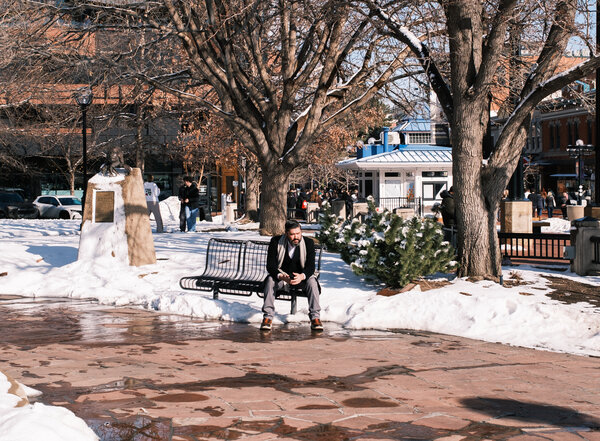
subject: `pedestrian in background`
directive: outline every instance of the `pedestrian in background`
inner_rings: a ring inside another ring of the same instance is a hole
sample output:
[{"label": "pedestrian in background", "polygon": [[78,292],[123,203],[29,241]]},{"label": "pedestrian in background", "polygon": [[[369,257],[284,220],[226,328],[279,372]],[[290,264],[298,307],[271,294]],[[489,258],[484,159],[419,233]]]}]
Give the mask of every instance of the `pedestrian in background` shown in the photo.
[{"label": "pedestrian in background", "polygon": [[531,189],[528,198],[532,203],[532,214],[535,218],[536,214],[538,218],[541,217],[542,212],[544,207],[544,200],[541,195],[534,190],[535,189]]},{"label": "pedestrian in background", "polygon": [[186,215],[185,210],[185,205],[184,200],[186,188],[185,184],[183,184],[179,187],[178,194],[178,198],[180,202],[180,209],[179,216],[180,226],[180,230],[181,232],[185,232],[187,227]]},{"label": "pedestrian in background", "polygon": [[567,219],[567,207],[569,204],[569,196],[567,192],[563,192],[560,198],[560,207],[563,219]]},{"label": "pedestrian in background", "polygon": [[148,211],[148,215],[153,214],[157,225],[156,233],[163,233],[163,223],[160,211],[159,201],[158,197],[160,193],[160,189],[154,181],[153,175],[148,175],[147,182],[144,183],[144,188]]},{"label": "pedestrian in background", "polygon": [[550,189],[547,193],[546,200],[546,205],[548,214],[548,218],[552,218],[553,216],[553,211],[556,206],[556,203],[553,192]]},{"label": "pedestrian in background", "polygon": [[442,201],[440,206],[444,227],[449,228],[454,228],[456,224],[455,207],[454,190],[452,185],[449,190],[443,190],[440,194]]},{"label": "pedestrian in background", "polygon": [[199,192],[197,186],[190,176],[186,176],[184,179],[183,193],[180,193],[180,198],[183,202],[185,213],[186,224],[188,232],[196,232],[196,224],[199,211]]}]

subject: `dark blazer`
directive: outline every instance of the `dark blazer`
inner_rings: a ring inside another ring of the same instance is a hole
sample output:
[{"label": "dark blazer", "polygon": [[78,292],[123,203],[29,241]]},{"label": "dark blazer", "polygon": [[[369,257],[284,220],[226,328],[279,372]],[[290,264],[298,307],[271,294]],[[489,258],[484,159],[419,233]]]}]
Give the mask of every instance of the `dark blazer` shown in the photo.
[{"label": "dark blazer", "polygon": [[[274,280],[278,280],[278,275],[280,269],[278,259],[278,243],[282,236],[280,235],[272,238],[269,244],[267,259],[267,270]],[[304,265],[302,273],[305,274],[307,281],[315,272],[315,247],[313,239],[302,236],[302,239],[306,246],[306,261]],[[297,249],[294,257],[299,259],[300,250]],[[287,254],[287,239],[285,242],[286,251]]]}]

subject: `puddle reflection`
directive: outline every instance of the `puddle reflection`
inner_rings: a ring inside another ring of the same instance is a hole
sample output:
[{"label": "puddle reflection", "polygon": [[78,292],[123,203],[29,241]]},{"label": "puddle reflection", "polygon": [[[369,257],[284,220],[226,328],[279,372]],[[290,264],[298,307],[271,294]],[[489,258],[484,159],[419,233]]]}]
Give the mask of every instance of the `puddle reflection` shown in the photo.
[{"label": "puddle reflection", "polygon": [[335,324],[326,324],[325,332],[316,334],[311,332],[308,322],[275,326],[272,332],[264,334],[258,331],[258,325],[251,324],[201,320],[179,315],[164,314],[140,309],[109,307],[90,300],[77,300],[61,298],[25,298],[13,296],[0,296],[0,314],[11,319],[0,322],[0,342],[28,348],[59,343],[64,343],[90,346],[139,345],[157,343],[184,344],[186,340],[211,339],[223,339],[238,343],[244,343],[278,341],[296,341],[324,337],[344,339],[360,337],[379,338],[395,338],[399,332],[387,332],[371,330],[365,331],[347,330]]}]

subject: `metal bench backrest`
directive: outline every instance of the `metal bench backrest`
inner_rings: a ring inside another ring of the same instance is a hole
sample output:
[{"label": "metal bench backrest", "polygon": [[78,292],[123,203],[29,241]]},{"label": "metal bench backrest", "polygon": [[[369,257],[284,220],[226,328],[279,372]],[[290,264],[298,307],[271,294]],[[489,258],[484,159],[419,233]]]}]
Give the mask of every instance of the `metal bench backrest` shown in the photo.
[{"label": "metal bench backrest", "polygon": [[[249,240],[243,253],[242,270],[238,277],[239,280],[258,281],[262,282],[268,275],[266,267],[267,258],[269,243],[264,241]],[[319,244],[315,244],[316,260],[315,264],[316,268],[315,274],[318,276],[320,271],[322,252],[322,248]]]},{"label": "metal bench backrest", "polygon": [[238,240],[213,238],[209,240],[207,249],[205,270],[202,276],[204,278],[212,278],[221,280],[234,279],[239,276],[240,268],[240,260],[247,241]]},{"label": "metal bench backrest", "polygon": [[243,258],[242,263],[242,270],[237,279],[248,281],[262,282],[267,276],[266,266],[269,242],[253,240],[246,241],[246,246],[242,254]]}]

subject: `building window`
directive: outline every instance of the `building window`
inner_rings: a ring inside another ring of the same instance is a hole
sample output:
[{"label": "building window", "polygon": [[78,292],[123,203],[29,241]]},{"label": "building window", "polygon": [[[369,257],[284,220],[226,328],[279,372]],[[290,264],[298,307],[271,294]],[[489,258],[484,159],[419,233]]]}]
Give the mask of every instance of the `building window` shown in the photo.
[{"label": "building window", "polygon": [[561,139],[560,126],[560,122],[555,125],[555,140],[556,144],[555,145],[555,149],[559,150],[561,147]]},{"label": "building window", "polygon": [[446,177],[448,176],[448,172],[446,171],[423,171],[422,173],[422,177]]},{"label": "building window", "polygon": [[587,119],[587,126],[588,144],[593,144],[593,130],[592,121],[591,119]]},{"label": "building window", "polygon": [[399,177],[399,173],[397,172],[385,172],[385,177]]},{"label": "building window", "polygon": [[430,144],[431,142],[431,133],[427,132],[422,132],[424,133],[413,133],[407,134],[408,136],[408,144]]},{"label": "building window", "polygon": [[555,138],[554,125],[555,124],[551,123],[549,125],[549,149],[551,150],[555,149]]},{"label": "building window", "polygon": [[437,200],[441,199],[440,194],[443,190],[445,190],[447,186],[447,182],[428,182],[423,184],[423,200]]}]

